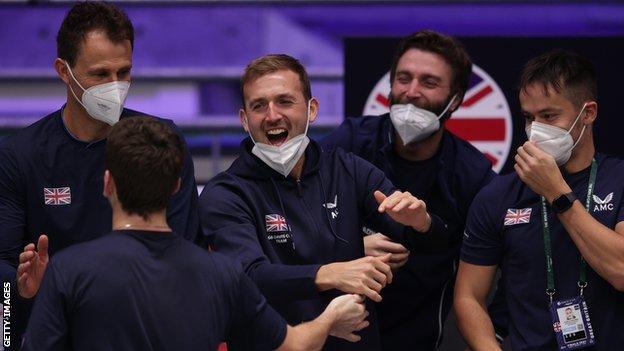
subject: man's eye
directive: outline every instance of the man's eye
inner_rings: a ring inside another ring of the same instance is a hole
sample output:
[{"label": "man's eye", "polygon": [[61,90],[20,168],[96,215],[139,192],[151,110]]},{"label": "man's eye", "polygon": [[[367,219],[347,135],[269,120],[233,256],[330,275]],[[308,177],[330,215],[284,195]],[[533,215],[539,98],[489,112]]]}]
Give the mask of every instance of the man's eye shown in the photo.
[{"label": "man's eye", "polygon": [[435,88],[439,86],[439,83],[435,81],[425,80],[423,83],[424,86],[428,88]]}]

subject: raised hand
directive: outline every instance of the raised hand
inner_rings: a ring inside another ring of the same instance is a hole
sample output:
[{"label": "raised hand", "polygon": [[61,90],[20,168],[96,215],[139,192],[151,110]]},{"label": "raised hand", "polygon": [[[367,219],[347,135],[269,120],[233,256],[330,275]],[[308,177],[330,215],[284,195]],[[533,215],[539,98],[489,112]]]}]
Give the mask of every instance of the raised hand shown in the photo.
[{"label": "raised hand", "polygon": [[49,260],[48,251],[48,237],[45,235],[41,235],[38,240],[37,247],[32,243],[25,246],[24,250],[19,257],[19,265],[17,271],[17,281],[18,291],[21,296],[25,298],[31,298],[35,296],[39,288]]},{"label": "raised hand", "polygon": [[379,205],[378,210],[381,213],[386,213],[394,220],[404,225],[413,227],[416,231],[425,232],[429,230],[431,223],[431,218],[427,211],[425,202],[419,199],[407,192],[396,191],[388,197],[380,191],[375,191],[374,196]]}]

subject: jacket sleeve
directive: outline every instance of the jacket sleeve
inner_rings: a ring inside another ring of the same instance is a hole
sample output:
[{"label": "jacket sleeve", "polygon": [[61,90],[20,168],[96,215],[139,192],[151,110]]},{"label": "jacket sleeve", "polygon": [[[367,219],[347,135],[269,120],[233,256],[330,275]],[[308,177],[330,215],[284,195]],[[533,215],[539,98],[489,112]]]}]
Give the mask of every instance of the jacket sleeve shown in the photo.
[{"label": "jacket sleeve", "polygon": [[431,227],[427,233],[422,233],[418,232],[412,228],[396,222],[387,214],[378,212],[379,205],[373,195],[376,189],[389,196],[395,191],[393,184],[385,177],[384,173],[373,165],[357,156],[350,154],[345,154],[345,158],[352,158],[357,190],[360,197],[358,200],[362,207],[361,211],[364,213],[364,222],[371,226],[375,230],[380,232],[386,235],[395,241],[402,243],[412,251],[417,252],[439,252],[447,249],[450,238],[445,224],[437,215],[429,213],[432,219]]},{"label": "jacket sleeve", "polygon": [[16,269],[18,262],[18,257],[24,244],[25,230],[25,195],[20,181],[21,177],[14,153],[7,147],[0,147],[0,274],[3,281],[15,281]]},{"label": "jacket sleeve", "polygon": [[315,283],[316,274],[321,265],[288,265],[277,263],[273,263],[265,253],[258,237],[260,228],[256,227],[253,214],[245,199],[244,190],[231,184],[217,182],[208,184],[199,198],[199,205],[202,231],[214,250],[241,262],[246,274],[259,288],[262,293],[269,300],[286,297],[291,300],[318,298],[320,296]]},{"label": "jacket sleeve", "polygon": [[59,278],[59,273],[54,265],[54,261],[50,261],[45,274],[35,302],[29,323],[21,350],[25,351],[36,350],[70,350],[66,303],[67,298]]},{"label": "jacket sleeve", "polygon": [[169,224],[175,232],[180,234],[186,239],[190,241],[195,241],[199,233],[198,202],[197,188],[194,176],[194,170],[193,161],[187,145],[182,135],[174,124],[171,121],[171,127],[180,137],[183,143],[184,151],[183,168],[181,174],[181,186],[178,192],[171,198],[167,208],[167,219]]}]

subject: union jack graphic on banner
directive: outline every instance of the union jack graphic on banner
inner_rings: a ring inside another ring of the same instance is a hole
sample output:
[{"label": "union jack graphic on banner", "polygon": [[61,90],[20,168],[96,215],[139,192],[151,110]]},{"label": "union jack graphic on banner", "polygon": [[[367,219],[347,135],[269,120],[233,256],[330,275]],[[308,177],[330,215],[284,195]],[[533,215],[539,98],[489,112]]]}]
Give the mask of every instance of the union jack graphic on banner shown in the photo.
[{"label": "union jack graphic on banner", "polygon": [[532,210],[531,208],[526,208],[522,209],[507,209],[507,211],[504,222],[504,226],[509,226],[518,224],[529,223]]},{"label": "union jack graphic on banner", "polygon": [[284,217],[278,214],[268,214],[270,215],[265,215],[266,229],[267,232],[279,232],[290,231],[286,221]]},{"label": "union jack graphic on banner", "polygon": [[47,205],[67,205],[71,204],[71,194],[70,187],[63,187],[59,188],[44,188],[44,203]]}]

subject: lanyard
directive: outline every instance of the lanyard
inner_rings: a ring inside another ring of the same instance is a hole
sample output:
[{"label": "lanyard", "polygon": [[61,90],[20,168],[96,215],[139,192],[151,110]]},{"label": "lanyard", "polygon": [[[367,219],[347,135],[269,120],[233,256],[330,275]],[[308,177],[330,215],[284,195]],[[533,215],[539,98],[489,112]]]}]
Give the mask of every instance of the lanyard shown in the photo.
[{"label": "lanyard", "polygon": [[[544,246],[544,250],[546,258],[547,282],[547,287],[546,292],[549,298],[551,304],[555,293],[553,267],[551,245],[550,230],[548,218],[548,212],[545,198],[542,195],[541,199],[542,211],[542,222]],[[597,164],[595,159],[592,159],[585,206],[588,212],[590,211],[592,203],[592,198],[597,172]],[[581,255],[578,284],[581,296],[583,293],[583,289],[587,286],[586,273],[586,262]]]}]

